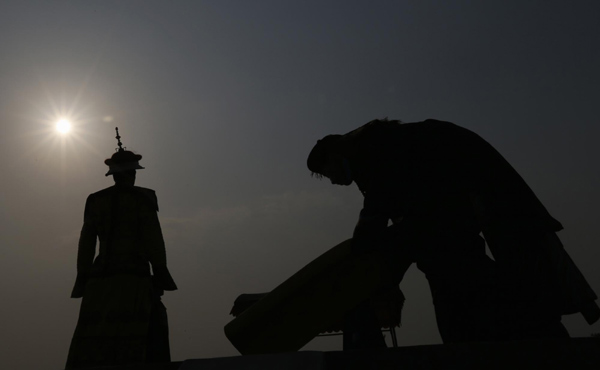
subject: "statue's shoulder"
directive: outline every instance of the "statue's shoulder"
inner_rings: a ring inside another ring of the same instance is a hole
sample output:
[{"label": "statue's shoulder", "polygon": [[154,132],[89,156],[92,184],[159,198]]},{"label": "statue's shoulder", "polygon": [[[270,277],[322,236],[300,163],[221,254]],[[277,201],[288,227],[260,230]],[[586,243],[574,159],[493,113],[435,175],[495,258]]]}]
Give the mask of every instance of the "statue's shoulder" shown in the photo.
[{"label": "statue's shoulder", "polygon": [[415,124],[412,125],[425,127],[427,126],[442,127],[461,127],[456,124],[452,122],[448,121],[433,119],[426,119],[425,121],[413,123]]},{"label": "statue's shoulder", "polygon": [[108,187],[108,188],[101,190],[91,194],[87,197],[85,205],[84,218],[86,220],[91,218],[93,213],[97,213],[110,202],[111,195],[114,191],[113,187]]},{"label": "statue's shoulder", "polygon": [[416,122],[419,123],[451,123],[451,122],[435,119],[429,118],[422,122]]},{"label": "statue's shoulder", "polygon": [[99,199],[110,196],[115,190],[115,189],[114,185],[110,187],[106,188],[91,194],[88,197],[88,201]]},{"label": "statue's shoulder", "polygon": [[94,203],[103,202],[108,198],[112,197],[113,194],[118,191],[133,194],[154,210],[158,212],[158,203],[156,194],[154,190],[147,188],[137,186],[129,187],[124,187],[118,190],[117,186],[112,186],[91,194],[90,194],[87,199],[86,205],[89,206]]},{"label": "statue's shoulder", "polygon": [[157,211],[159,210],[158,205],[157,197],[155,191],[151,189],[137,186],[134,186],[133,189],[136,193],[143,197],[146,201],[148,201],[150,205],[153,209]]}]

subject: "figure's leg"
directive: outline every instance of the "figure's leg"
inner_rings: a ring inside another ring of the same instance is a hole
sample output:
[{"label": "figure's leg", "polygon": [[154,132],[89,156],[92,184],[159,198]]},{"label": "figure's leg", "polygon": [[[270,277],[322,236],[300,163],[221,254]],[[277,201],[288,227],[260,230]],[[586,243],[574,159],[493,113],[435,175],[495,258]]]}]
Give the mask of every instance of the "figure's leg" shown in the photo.
[{"label": "figure's leg", "polygon": [[343,339],[343,349],[345,350],[375,348],[387,348],[386,344],[378,322],[369,300],[365,300],[356,307],[348,312],[345,316],[344,320]]},{"label": "figure's leg", "polygon": [[497,284],[494,274],[494,262],[485,255],[480,258],[472,259],[465,258],[459,262],[454,262],[449,258],[445,260],[451,261],[450,266],[457,266],[461,264],[461,270],[444,271],[441,267],[426,275],[429,283],[434,304],[439,333],[444,343],[484,341],[499,340],[497,327],[505,328],[497,319],[498,306],[496,298],[497,294]]},{"label": "figure's leg", "polygon": [[[383,335],[381,331],[381,327],[373,310],[371,301],[367,299],[351,310],[347,312],[344,317],[343,340],[343,350],[375,348],[387,348]],[[400,243],[402,236],[405,232],[398,224],[387,228],[378,241],[378,252],[383,254],[384,258],[381,268],[388,272],[386,279],[381,287],[382,291],[386,291],[399,285],[402,280],[404,275],[414,260],[414,250],[411,248],[414,243]]]}]

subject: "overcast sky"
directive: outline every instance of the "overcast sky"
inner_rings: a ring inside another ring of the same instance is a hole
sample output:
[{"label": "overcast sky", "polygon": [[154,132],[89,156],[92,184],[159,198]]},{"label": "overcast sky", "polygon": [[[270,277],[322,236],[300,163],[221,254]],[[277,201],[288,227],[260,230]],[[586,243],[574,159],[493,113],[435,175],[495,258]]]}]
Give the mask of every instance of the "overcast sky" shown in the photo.
[{"label": "overcast sky", "polygon": [[[0,3],[0,289],[0,359],[2,368],[53,369],[63,368],[81,302],[69,297],[76,273],[77,242],[87,195],[111,185],[103,161],[115,151],[114,127],[119,126],[124,146],[143,155],[137,184],[157,191],[170,269],[180,289],[163,297],[169,313],[172,359],[177,360],[238,354],[222,333],[234,300],[240,293],[267,292],[336,243],[350,237],[363,199],[356,187],[339,187],[311,178],[304,161],[316,140],[327,134],[347,132],[373,119],[386,117],[410,122],[433,118],[450,121],[477,132],[495,146],[523,176],[549,210],[566,228],[558,235],[595,290],[600,292],[600,201],[600,138],[600,1],[588,1],[6,1]],[[407,297],[403,327],[398,332],[400,345],[439,343],[429,288],[422,274],[413,266],[401,286]],[[572,336],[587,336],[600,330],[600,323],[590,327],[577,315],[564,320]],[[305,349],[338,350],[343,346],[340,338],[316,338]],[[74,129],[62,136],[53,127],[60,117],[71,119]]]}]

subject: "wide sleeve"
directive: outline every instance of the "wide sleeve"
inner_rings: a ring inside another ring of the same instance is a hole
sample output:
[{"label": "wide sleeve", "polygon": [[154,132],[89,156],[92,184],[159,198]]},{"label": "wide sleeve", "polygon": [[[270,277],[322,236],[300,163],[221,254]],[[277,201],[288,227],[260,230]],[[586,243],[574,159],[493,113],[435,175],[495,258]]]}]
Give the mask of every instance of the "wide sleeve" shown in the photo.
[{"label": "wide sleeve", "polygon": [[78,245],[77,264],[77,276],[75,284],[71,294],[71,298],[78,298],[82,297],[86,282],[91,268],[93,264],[93,260],[95,255],[97,232],[96,223],[94,218],[93,205],[93,196],[89,196],[86,202],[84,214],[84,221],[80,236]]},{"label": "wide sleeve", "polygon": [[393,162],[383,156],[373,157],[364,165],[368,170],[368,176],[365,180],[364,201],[357,225],[354,230],[353,237],[354,249],[365,250],[376,248],[382,242],[381,238],[387,228],[389,220],[397,221],[405,215],[407,209],[410,205],[411,194],[399,170],[402,163]]},{"label": "wide sleeve", "polygon": [[354,229],[353,236],[353,250],[358,251],[367,251],[376,249],[380,243],[380,237],[385,230],[386,229],[389,217],[384,210],[372,204],[369,197],[365,197],[364,206],[360,213],[358,221]]}]

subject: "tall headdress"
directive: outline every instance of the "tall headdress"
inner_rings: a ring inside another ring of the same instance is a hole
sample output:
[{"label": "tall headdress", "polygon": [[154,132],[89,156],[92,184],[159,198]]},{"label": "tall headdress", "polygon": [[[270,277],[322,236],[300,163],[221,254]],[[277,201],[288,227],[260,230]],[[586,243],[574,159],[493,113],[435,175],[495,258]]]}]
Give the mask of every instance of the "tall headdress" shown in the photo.
[{"label": "tall headdress", "polygon": [[123,146],[121,140],[120,142],[121,137],[119,134],[118,127],[116,127],[116,137],[118,144],[118,148],[116,148],[116,153],[113,154],[110,159],[106,159],[104,163],[109,166],[109,171],[104,175],[106,176],[111,175],[115,173],[129,171],[129,170],[144,169],[144,167],[140,166],[139,162],[142,158],[142,156],[127,150]]}]

